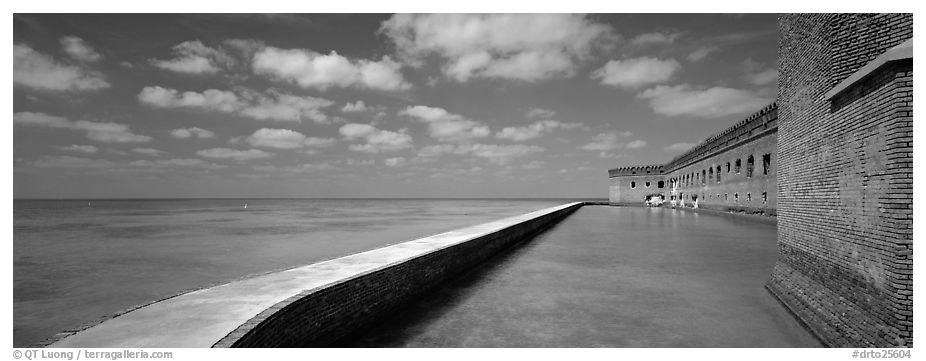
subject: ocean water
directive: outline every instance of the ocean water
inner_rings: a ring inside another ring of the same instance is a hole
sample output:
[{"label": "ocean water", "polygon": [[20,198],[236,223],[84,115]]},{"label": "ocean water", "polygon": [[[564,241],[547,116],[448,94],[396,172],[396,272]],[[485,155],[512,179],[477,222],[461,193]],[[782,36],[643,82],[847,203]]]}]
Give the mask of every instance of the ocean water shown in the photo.
[{"label": "ocean water", "polygon": [[14,347],[28,346],[66,330],[74,328],[127,309],[187,291],[224,283],[253,275],[300,266],[561,204],[572,200],[526,200],[342,199],[166,199],[152,200],[14,200],[13,259]]}]

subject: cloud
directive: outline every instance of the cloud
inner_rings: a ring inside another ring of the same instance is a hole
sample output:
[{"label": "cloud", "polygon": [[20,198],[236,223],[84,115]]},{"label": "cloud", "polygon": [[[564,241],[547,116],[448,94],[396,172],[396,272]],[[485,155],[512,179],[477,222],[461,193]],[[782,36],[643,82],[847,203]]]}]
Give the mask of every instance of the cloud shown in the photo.
[{"label": "cloud", "polygon": [[326,99],[304,96],[300,97],[273,91],[268,91],[269,97],[261,95],[255,96],[255,103],[242,109],[239,113],[244,116],[259,120],[271,120],[300,122],[304,119],[308,119],[320,124],[324,124],[328,123],[328,117],[320,110],[335,103]]},{"label": "cloud", "polygon": [[622,139],[633,135],[629,132],[618,133],[616,132],[608,132],[595,135],[592,139],[592,141],[584,145],[580,146],[580,149],[590,151],[609,151],[621,148],[625,146],[624,140]]},{"label": "cloud", "polygon": [[329,147],[335,144],[337,140],[333,138],[308,137],[307,137],[304,141],[304,144],[309,147],[315,147],[320,148],[325,147]]},{"label": "cloud", "polygon": [[344,107],[342,108],[342,112],[363,112],[367,110],[368,109],[364,102],[360,100],[357,101],[351,104],[350,102],[346,103]]},{"label": "cloud", "polygon": [[779,74],[778,70],[774,68],[766,68],[760,63],[756,62],[751,59],[747,59],[741,64],[744,72],[744,79],[750,84],[757,86],[766,85],[772,83],[777,82]]},{"label": "cloud", "polygon": [[442,108],[424,106],[420,105],[417,106],[410,106],[398,113],[400,115],[405,115],[424,123],[428,124],[430,136],[441,141],[447,141],[458,142],[487,137],[491,134],[489,127],[482,123],[471,120],[461,115],[450,113]]},{"label": "cloud", "polygon": [[130,132],[128,125],[108,122],[94,122],[83,120],[72,121],[62,117],[54,116],[38,112],[20,112],[14,114],[14,124],[26,126],[33,126],[66,129],[78,131],[84,131],[89,139],[102,142],[115,143],[138,143],[150,141],[151,137],[142,135],[138,135]]},{"label": "cloud", "polygon": [[635,140],[626,144],[627,149],[635,149],[645,147],[647,144],[647,142],[642,140]]},{"label": "cloud", "polygon": [[367,124],[350,123],[344,125],[339,128],[339,132],[348,140],[364,140],[366,144],[353,144],[349,146],[349,150],[361,152],[375,153],[395,151],[412,147],[413,139],[411,136],[402,132],[394,132],[385,130],[381,130],[371,125]]},{"label": "cloud", "polygon": [[158,156],[162,154],[167,154],[167,152],[156,149],[150,148],[133,148],[132,151],[133,152],[146,155],[153,156]]},{"label": "cloud", "polygon": [[545,133],[551,132],[557,129],[567,129],[581,127],[582,123],[565,123],[553,120],[544,120],[535,122],[528,126],[524,127],[507,127],[496,133],[496,137],[502,139],[506,139],[514,141],[523,141],[538,138]]},{"label": "cloud", "polygon": [[305,88],[311,88],[325,90],[330,87],[357,87],[381,90],[403,90],[412,87],[404,79],[400,71],[401,65],[387,56],[378,61],[364,60],[351,60],[333,51],[326,55],[305,49],[283,49],[272,47],[266,47],[254,55],[252,67],[256,73],[268,75],[280,80],[293,82]]},{"label": "cloud", "polygon": [[653,32],[651,33],[647,33],[641,34],[631,39],[631,44],[636,45],[642,45],[657,44],[661,43],[666,44],[670,44],[674,42],[682,33],[673,33]]},{"label": "cloud", "polygon": [[95,62],[102,59],[102,55],[97,52],[82,39],[75,36],[66,36],[59,39],[64,51],[70,55],[74,59],[85,62]]},{"label": "cloud", "polygon": [[229,65],[234,63],[233,59],[222,51],[206,46],[198,40],[186,41],[177,45],[172,48],[175,58],[168,60],[162,60],[152,59],[148,62],[159,68],[180,73],[195,74],[213,74],[220,71],[220,65]]},{"label": "cloud", "polygon": [[49,56],[37,52],[28,46],[16,43],[13,47],[14,53],[14,75],[13,73],[14,83],[39,90],[50,91],[67,91],[71,92],[88,91],[110,88],[110,84],[106,81],[100,73],[79,67],[60,64]]},{"label": "cloud", "polygon": [[391,167],[398,167],[407,164],[407,160],[403,157],[395,157],[393,158],[386,158],[384,162],[386,166]]},{"label": "cloud", "polygon": [[697,145],[694,143],[678,142],[680,143],[675,143],[664,148],[665,150],[672,151],[686,151]]},{"label": "cloud", "polygon": [[297,96],[270,89],[262,93],[241,88],[236,92],[211,89],[200,92],[187,91],[182,93],[177,90],[155,86],[146,86],[137,96],[140,102],[150,106],[162,108],[198,108],[207,110],[234,113],[257,120],[267,120],[301,122],[304,118],[320,124],[325,124],[329,122],[327,115],[323,113],[322,109],[335,103],[326,99],[307,96]]},{"label": "cloud", "polygon": [[98,150],[98,148],[92,145],[78,145],[74,145],[66,146],[62,146],[54,147],[60,150],[75,152],[86,153],[96,153]]},{"label": "cloud", "polygon": [[204,150],[197,151],[197,154],[203,157],[222,159],[231,159],[239,161],[244,161],[265,158],[273,156],[275,154],[256,149],[242,150],[238,150],[226,148],[213,148]]},{"label": "cloud", "polygon": [[33,166],[39,168],[59,168],[83,170],[88,169],[108,169],[114,167],[115,165],[112,161],[101,159],[93,159],[80,157],[66,156],[45,156],[32,163]]},{"label": "cloud", "polygon": [[603,67],[592,73],[592,79],[600,79],[601,84],[624,88],[634,88],[648,84],[662,83],[672,79],[673,75],[681,69],[681,65],[675,59],[662,59],[645,57],[620,60],[611,60]]},{"label": "cloud", "polygon": [[556,115],[556,111],[546,109],[538,108],[530,108],[526,115],[527,118],[537,119],[540,118],[544,118],[548,119],[553,117]]},{"label": "cloud", "polygon": [[165,88],[158,86],[145,86],[137,97],[141,103],[155,107],[166,108],[188,107],[227,112],[233,112],[243,107],[242,102],[235,93],[228,91],[223,91],[215,89],[210,89],[206,90],[201,93],[189,91],[181,93],[174,89]]},{"label": "cloud", "polygon": [[718,117],[755,111],[769,104],[774,99],[749,90],[736,89],[724,87],[695,88],[687,84],[672,86],[658,86],[644,91],[638,94],[638,98],[648,100],[653,111],[658,114],[668,116],[688,116],[708,118],[713,117]]},{"label": "cloud", "polygon": [[416,66],[423,64],[425,58],[435,54],[442,61],[445,75],[460,82],[465,82],[474,77],[514,79],[528,81],[535,81],[574,74],[580,62],[589,58],[593,51],[613,43],[617,38],[611,27],[591,21],[583,15],[575,14],[397,14],[381,24],[380,32],[386,35],[395,43],[400,56],[405,61]]},{"label": "cloud", "polygon": [[705,47],[702,47],[698,49],[686,56],[689,61],[696,62],[702,60],[706,58],[711,54],[715,52],[720,50],[720,48],[716,46],[709,46]]},{"label": "cloud", "polygon": [[200,139],[204,139],[211,138],[215,137],[215,133],[211,131],[204,129],[196,127],[189,128],[185,128],[173,129],[170,133],[171,137],[179,139],[185,139],[193,137]]},{"label": "cloud", "polygon": [[477,144],[470,146],[460,146],[463,147],[468,147],[469,153],[476,157],[485,158],[494,163],[505,164],[516,158],[524,157],[528,155],[545,151],[545,148],[537,146],[520,144],[514,145]]},{"label": "cloud", "polygon": [[251,145],[257,147],[267,147],[281,149],[291,149],[300,148],[304,146],[307,138],[302,134],[298,132],[286,129],[279,129],[263,128],[256,131],[245,140]]},{"label": "cloud", "polygon": [[454,152],[457,146],[450,144],[439,144],[437,145],[433,145],[422,147],[418,152],[418,157],[434,157]]},{"label": "cloud", "polygon": [[191,167],[203,165],[207,163],[201,159],[193,158],[179,158],[175,159],[165,159],[150,161],[152,160],[138,160],[130,162],[129,165],[140,167],[164,167],[168,168],[175,167]]}]

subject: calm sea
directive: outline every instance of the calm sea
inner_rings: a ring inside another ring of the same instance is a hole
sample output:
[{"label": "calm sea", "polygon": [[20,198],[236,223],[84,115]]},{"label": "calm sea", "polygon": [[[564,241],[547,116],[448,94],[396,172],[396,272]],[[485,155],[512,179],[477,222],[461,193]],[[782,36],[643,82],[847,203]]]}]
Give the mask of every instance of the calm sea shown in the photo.
[{"label": "calm sea", "polygon": [[300,266],[561,204],[572,200],[509,200],[283,199],[167,199],[161,200],[14,200],[14,278],[14,346],[22,348],[61,332],[129,308],[184,292],[257,274]]}]

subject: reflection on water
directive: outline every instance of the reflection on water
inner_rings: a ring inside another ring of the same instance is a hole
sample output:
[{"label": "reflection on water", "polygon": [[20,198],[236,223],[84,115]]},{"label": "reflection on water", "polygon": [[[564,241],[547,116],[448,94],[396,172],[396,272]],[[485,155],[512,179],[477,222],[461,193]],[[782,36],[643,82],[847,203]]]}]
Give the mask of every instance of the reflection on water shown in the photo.
[{"label": "reflection on water", "polygon": [[363,251],[564,203],[567,200],[304,200],[258,199],[240,200],[219,199],[215,200],[94,200],[89,208],[87,201],[14,200],[14,289],[14,347],[28,346],[61,331],[128,308],[186,291],[259,273],[299,266]]}]

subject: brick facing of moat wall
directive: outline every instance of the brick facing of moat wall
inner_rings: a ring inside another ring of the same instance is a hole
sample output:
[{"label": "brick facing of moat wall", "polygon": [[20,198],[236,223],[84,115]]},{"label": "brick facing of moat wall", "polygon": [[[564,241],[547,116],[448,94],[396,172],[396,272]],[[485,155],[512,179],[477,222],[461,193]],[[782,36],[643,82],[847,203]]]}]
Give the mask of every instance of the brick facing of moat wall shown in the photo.
[{"label": "brick facing of moat wall", "polygon": [[912,37],[912,14],[798,14],[780,16],[779,64],[778,205],[779,258],[767,287],[827,345],[838,347],[879,347],[912,346],[912,59],[891,62],[831,99],[826,98],[825,93],[887,50]]},{"label": "brick facing of moat wall", "polygon": [[573,206],[544,215],[490,234],[421,255],[407,261],[394,264],[317,289],[308,290],[281,302],[262,312],[216,343],[213,347],[324,347],[387,317],[405,305],[439,286],[449,279],[476,266],[493,255],[551,226],[580,207],[580,203]]}]

